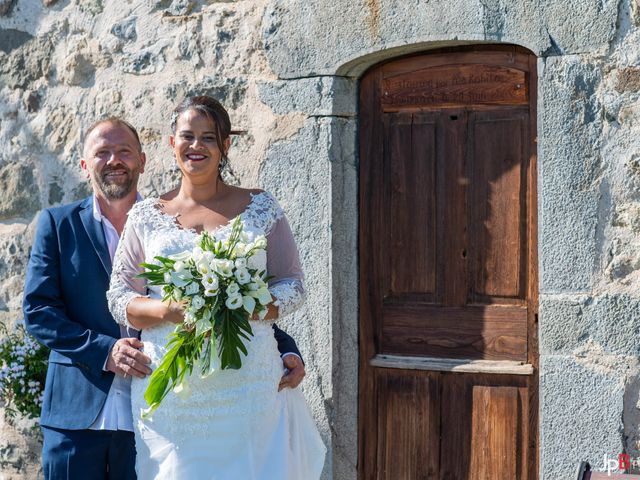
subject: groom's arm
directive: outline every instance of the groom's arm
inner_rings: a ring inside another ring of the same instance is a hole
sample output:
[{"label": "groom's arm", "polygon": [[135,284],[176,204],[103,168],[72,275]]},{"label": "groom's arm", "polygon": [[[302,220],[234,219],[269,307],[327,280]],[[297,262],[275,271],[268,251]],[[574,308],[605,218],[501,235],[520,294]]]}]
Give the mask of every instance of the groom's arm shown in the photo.
[{"label": "groom's arm", "polygon": [[68,318],[62,296],[60,269],[60,254],[59,241],[52,214],[45,209],[39,216],[35,238],[27,269],[23,305],[26,326],[29,333],[50,349],[69,358],[75,363],[97,373],[101,373],[106,358],[116,339],[87,328]]},{"label": "groom's arm", "polygon": [[289,354],[293,354],[297,355],[302,360],[302,355],[298,349],[296,343],[292,337],[282,330],[274,323],[273,325],[274,335],[278,345],[278,349],[282,357],[283,355]]},{"label": "groom's arm", "polygon": [[286,369],[278,388],[280,391],[284,388],[296,388],[302,381],[306,373],[305,366],[300,353],[293,338],[274,324],[273,327],[274,331],[274,335],[277,341],[279,352],[281,353],[283,364]]}]

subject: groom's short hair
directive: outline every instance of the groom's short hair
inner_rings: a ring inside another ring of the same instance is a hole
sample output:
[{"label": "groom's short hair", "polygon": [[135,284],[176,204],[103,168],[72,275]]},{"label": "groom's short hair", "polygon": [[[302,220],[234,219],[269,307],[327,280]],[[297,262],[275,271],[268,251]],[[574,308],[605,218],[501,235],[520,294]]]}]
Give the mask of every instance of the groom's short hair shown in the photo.
[{"label": "groom's short hair", "polygon": [[84,137],[83,146],[83,151],[86,146],[86,142],[91,133],[99,126],[106,123],[110,123],[116,125],[126,128],[131,131],[136,141],[138,149],[141,153],[142,147],[138,132],[130,123],[118,117],[108,117],[96,121],[89,127],[85,133]]}]

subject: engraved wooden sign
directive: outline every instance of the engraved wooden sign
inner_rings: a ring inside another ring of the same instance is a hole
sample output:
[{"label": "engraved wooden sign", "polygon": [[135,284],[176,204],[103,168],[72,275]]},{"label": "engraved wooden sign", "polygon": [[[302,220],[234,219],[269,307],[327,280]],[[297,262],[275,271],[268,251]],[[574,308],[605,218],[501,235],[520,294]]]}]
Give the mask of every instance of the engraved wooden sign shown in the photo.
[{"label": "engraved wooden sign", "polygon": [[383,91],[382,100],[383,108],[404,107],[478,105],[526,105],[528,101],[528,91],[524,71],[508,67],[489,65],[450,65],[429,68],[383,79]]}]

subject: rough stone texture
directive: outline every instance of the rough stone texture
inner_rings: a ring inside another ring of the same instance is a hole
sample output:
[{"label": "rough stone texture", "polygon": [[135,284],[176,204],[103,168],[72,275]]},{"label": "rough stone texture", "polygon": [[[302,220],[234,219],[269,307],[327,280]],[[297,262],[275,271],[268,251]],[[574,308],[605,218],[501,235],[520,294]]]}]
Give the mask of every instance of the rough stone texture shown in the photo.
[{"label": "rough stone texture", "polygon": [[608,353],[617,355],[640,356],[640,299],[626,294],[597,296],[545,295],[540,298],[540,315],[544,320],[540,326],[540,351],[542,355],[569,355],[588,342],[593,342],[599,345]]},{"label": "rough stone texture", "polygon": [[37,190],[33,189],[34,181],[33,168],[28,165],[18,164],[14,163],[0,166],[0,192],[2,192],[2,196],[0,200],[0,220],[5,220],[14,217],[22,217],[32,215],[41,207]]},{"label": "rough stone texture", "polygon": [[293,112],[301,112],[315,116],[340,116],[351,117],[356,115],[356,92],[357,84],[353,79],[342,77],[313,77],[287,81],[278,81],[266,83],[259,85],[259,94],[260,100],[271,108],[275,113],[280,115]]},{"label": "rough stone texture", "polygon": [[[624,385],[629,365],[622,362],[618,364],[593,366],[592,361],[599,358],[600,351],[591,359],[586,359],[586,353],[577,358],[546,355],[541,357],[540,392],[540,423],[546,427],[540,430],[540,479],[572,479],[578,462],[588,459],[595,469],[601,469],[605,453],[610,458],[617,458],[622,446],[620,438],[623,431]],[[627,359],[632,363],[634,359]]]},{"label": "rough stone texture", "polygon": [[539,207],[540,291],[546,293],[565,291],[585,291],[590,287],[595,266],[596,252],[596,230],[599,212],[601,173],[600,141],[599,134],[602,128],[601,106],[596,98],[595,90],[601,80],[598,68],[577,56],[549,57],[539,62],[540,94],[538,153],[539,157]]},{"label": "rough stone texture", "polygon": [[564,0],[517,2],[452,0],[439,0],[427,2],[399,0],[364,0],[336,2],[276,0],[269,3],[265,14],[264,25],[265,48],[271,67],[281,78],[291,78],[349,72],[358,75],[366,65],[362,63],[368,54],[394,55],[433,48],[445,42],[467,43],[481,41],[503,42],[523,45],[537,54],[571,54],[606,50],[614,36],[619,2],[591,0],[568,2]]},{"label": "rough stone texture", "polygon": [[[517,43],[538,55],[538,134],[539,192],[541,479],[557,480],[573,473],[573,460],[586,459],[599,467],[603,454],[638,453],[640,423],[638,358],[640,262],[640,11],[638,0],[535,0],[517,3],[500,0],[237,0],[135,0],[109,3],[102,0],[34,1],[0,0],[0,172],[9,171],[0,185],[4,193],[13,185],[15,194],[1,196],[0,247],[0,311],[19,318],[23,276],[37,209],[82,198],[91,192],[78,166],[83,132],[97,118],[120,114],[139,128],[148,163],[140,184],[143,195],[158,195],[180,180],[168,144],[169,112],[183,96],[200,92],[215,95],[229,108],[234,128],[246,131],[232,139],[231,163],[240,184],[271,189],[285,207],[298,242],[310,290],[308,305],[282,324],[300,343],[309,372],[303,388],[330,451],[323,478],[355,479],[357,446],[357,290],[357,129],[358,77],[375,63],[400,55],[440,47],[479,42]],[[0,478],[36,478],[38,443],[22,426],[0,425]]]}]

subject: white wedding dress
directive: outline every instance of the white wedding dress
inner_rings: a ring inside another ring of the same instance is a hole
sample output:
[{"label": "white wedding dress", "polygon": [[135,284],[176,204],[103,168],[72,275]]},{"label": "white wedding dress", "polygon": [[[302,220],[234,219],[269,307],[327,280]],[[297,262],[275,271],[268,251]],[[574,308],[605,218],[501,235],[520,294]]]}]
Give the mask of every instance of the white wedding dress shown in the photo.
[{"label": "white wedding dress", "polygon": [[[148,408],[143,396],[149,380],[133,378],[131,394],[137,452],[136,469],[139,480],[157,479],[274,480],[309,480],[319,478],[324,464],[325,448],[300,389],[277,390],[284,369],[271,324],[267,322],[251,321],[254,337],[247,344],[248,353],[239,370],[218,370],[204,380],[195,370],[188,382],[189,395],[168,394],[150,419],[141,419],[141,411]],[[161,211],[158,199],[147,199],[134,205],[131,210],[116,253],[108,298],[111,311],[117,322],[127,325],[126,308],[131,299],[141,296],[161,298],[160,290],[137,277],[141,270],[140,262],[152,262],[156,255],[166,256],[193,249],[196,232],[179,227],[176,218]],[[281,316],[297,308],[304,299],[302,275],[295,243],[282,209],[268,192],[252,195],[251,202],[240,216],[245,232],[267,235],[267,271],[274,278],[268,282]],[[163,324],[140,332],[145,354],[152,358],[152,368],[156,368],[166,350],[167,335],[176,327],[172,324]],[[217,238],[227,238],[231,229],[230,223],[213,232]]]}]

